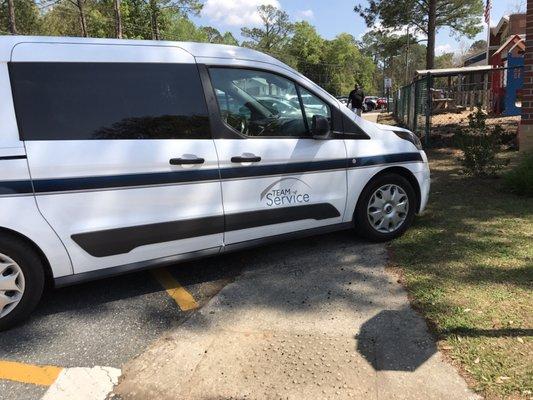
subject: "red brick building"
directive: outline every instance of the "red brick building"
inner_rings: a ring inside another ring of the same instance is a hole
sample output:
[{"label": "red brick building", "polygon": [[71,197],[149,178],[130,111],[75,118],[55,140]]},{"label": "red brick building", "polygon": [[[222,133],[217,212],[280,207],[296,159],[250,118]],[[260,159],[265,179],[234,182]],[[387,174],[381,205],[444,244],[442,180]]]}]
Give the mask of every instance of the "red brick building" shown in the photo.
[{"label": "red brick building", "polygon": [[526,34],[526,43],[524,81],[523,95],[522,114],[519,139],[521,151],[533,151],[533,0],[527,0]]}]

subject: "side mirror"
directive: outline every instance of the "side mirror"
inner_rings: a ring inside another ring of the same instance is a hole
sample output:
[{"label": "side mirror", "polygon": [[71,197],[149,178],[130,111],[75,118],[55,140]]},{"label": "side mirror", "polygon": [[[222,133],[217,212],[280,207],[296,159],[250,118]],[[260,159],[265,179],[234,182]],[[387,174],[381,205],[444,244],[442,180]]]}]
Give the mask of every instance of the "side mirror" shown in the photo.
[{"label": "side mirror", "polygon": [[329,138],[331,133],[330,124],[329,120],[325,117],[321,115],[315,115],[312,117],[311,130],[311,134],[314,139],[323,140]]}]

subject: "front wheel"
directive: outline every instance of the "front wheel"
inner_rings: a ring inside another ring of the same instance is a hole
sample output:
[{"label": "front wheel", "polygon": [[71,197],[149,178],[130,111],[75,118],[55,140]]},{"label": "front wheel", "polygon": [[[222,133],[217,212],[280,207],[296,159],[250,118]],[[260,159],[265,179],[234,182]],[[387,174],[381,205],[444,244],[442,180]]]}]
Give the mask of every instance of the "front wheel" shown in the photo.
[{"label": "front wheel", "polygon": [[416,204],[416,195],[412,186],[408,180],[401,176],[396,174],[385,174],[371,181],[364,189],[359,199],[355,213],[355,222],[358,233],[365,238],[374,241],[387,241],[400,236],[407,230],[414,220]]},{"label": "front wheel", "polygon": [[0,234],[0,331],[11,328],[26,318],[37,305],[41,297],[44,287],[44,272],[42,260],[32,247],[26,243],[8,235],[4,235]]}]

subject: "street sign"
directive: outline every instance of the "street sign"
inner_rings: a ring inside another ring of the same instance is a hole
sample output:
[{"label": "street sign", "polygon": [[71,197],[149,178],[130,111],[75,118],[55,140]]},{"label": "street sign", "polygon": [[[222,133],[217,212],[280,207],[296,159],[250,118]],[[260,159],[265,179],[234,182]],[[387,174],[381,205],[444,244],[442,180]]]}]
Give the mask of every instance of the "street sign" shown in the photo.
[{"label": "street sign", "polygon": [[385,78],[384,81],[384,85],[385,89],[390,89],[392,86],[392,79],[390,78]]}]

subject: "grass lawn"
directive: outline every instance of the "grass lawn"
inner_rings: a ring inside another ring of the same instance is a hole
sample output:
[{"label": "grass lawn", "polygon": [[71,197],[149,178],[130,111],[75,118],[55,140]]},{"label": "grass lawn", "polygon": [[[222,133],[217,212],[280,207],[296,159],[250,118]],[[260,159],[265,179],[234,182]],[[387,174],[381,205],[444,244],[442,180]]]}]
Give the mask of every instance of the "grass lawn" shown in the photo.
[{"label": "grass lawn", "polygon": [[[394,265],[398,267],[413,304],[425,317],[439,340],[439,347],[460,370],[473,388],[488,399],[533,399],[533,199],[505,193],[501,179],[477,179],[463,175],[457,161],[458,153],[448,149],[429,151],[432,173],[432,187],[429,204],[425,213],[417,218],[413,227],[402,237],[391,244]],[[517,153],[506,153],[507,157],[516,158]]]}]

